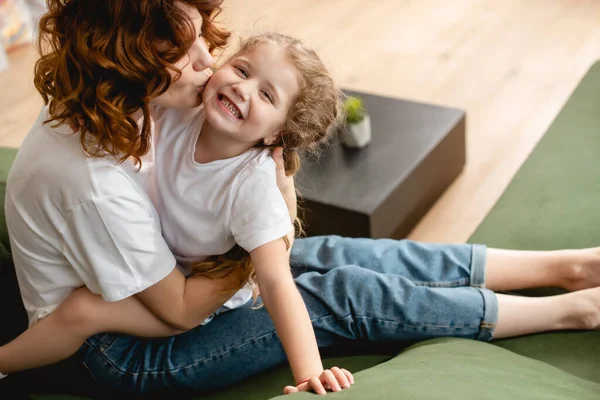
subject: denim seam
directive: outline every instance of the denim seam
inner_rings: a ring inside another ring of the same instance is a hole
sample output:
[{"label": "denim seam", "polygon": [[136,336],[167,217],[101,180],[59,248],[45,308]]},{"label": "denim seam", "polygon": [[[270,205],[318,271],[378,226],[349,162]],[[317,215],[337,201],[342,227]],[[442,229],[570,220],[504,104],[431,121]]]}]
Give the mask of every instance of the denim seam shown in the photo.
[{"label": "denim seam", "polygon": [[[480,327],[471,325],[473,324],[457,325],[452,326],[448,325],[426,324],[415,325],[404,323],[402,323],[395,320],[391,320],[364,315],[355,315],[355,318],[359,318],[395,324],[399,327],[420,328],[454,328],[461,329],[467,327],[473,329],[477,329]],[[344,320],[349,318],[352,319],[352,314],[348,314],[340,318],[330,315],[319,318],[317,320],[332,319]]]},{"label": "denim seam", "polygon": [[[393,323],[400,327],[421,328],[457,328],[468,327],[473,328],[472,324],[458,325],[453,326],[449,325],[425,324],[414,325],[410,324],[402,323],[394,320],[389,320],[367,316],[357,315],[356,314],[356,318],[361,318],[370,320],[374,320],[382,322]],[[346,317],[342,319],[346,319]]]},{"label": "denim seam", "polygon": [[419,281],[413,283],[417,286],[434,287],[441,287],[439,288],[448,287],[457,287],[468,286],[470,279],[468,278],[461,278],[461,279],[450,281]]},{"label": "denim seam", "polygon": [[495,313],[492,309],[496,303],[497,306],[497,301],[490,296],[485,293],[492,293],[492,296],[496,296],[492,292],[487,289],[480,289],[479,292],[482,297],[483,301],[483,312],[480,324],[480,330],[477,336],[477,340],[484,340],[488,341],[493,339],[493,334],[497,324],[496,323],[488,322],[488,317],[495,317],[497,320],[497,309]]}]

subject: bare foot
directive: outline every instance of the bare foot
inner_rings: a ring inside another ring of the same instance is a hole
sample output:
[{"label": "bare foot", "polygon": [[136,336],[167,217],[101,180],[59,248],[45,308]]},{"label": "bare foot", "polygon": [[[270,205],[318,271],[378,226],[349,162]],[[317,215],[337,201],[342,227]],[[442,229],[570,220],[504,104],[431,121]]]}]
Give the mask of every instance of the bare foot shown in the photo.
[{"label": "bare foot", "polygon": [[566,275],[566,278],[562,287],[569,291],[574,291],[596,287],[600,286],[600,248],[588,248],[590,249],[573,250],[573,262],[569,267],[569,271]]}]

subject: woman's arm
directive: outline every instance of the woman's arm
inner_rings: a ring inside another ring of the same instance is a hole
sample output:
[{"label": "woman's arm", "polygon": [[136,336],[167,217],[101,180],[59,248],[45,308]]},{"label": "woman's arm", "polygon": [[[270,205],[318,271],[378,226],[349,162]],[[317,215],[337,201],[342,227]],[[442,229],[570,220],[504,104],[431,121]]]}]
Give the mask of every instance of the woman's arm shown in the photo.
[{"label": "woman's arm", "polygon": [[237,270],[220,279],[212,279],[201,276],[194,276],[187,278],[180,272],[178,268],[174,268],[172,272],[156,284],[136,294],[137,298],[154,314],[163,322],[178,330],[186,331],[199,325],[214,312],[222,306],[232,296],[233,292],[229,291],[238,282]]},{"label": "woman's arm", "polygon": [[[277,185],[283,196],[290,216],[291,221],[295,221],[297,217],[297,195],[293,176],[286,176],[283,159],[283,147],[278,147],[273,150],[272,157],[276,164],[276,173]],[[287,235],[290,245],[290,249],[288,249],[288,254],[295,237],[295,231],[291,230]]]}]

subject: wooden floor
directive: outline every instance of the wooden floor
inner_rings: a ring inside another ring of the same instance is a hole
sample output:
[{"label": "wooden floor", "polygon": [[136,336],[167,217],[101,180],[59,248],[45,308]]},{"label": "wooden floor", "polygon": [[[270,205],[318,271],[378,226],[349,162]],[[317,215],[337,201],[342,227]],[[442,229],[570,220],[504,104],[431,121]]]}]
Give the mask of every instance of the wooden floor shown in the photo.
[{"label": "wooden floor", "polygon": [[[246,35],[259,31],[273,29],[302,38],[317,49],[342,87],[461,108],[467,111],[467,133],[468,159],[466,169],[410,235],[411,239],[436,242],[465,242],[496,201],[587,70],[600,56],[600,2],[593,0],[379,0],[372,2],[353,0],[225,0],[225,11],[221,18],[233,31]],[[35,93],[31,81],[35,52],[29,47],[10,53],[11,68],[0,75],[0,146],[18,146],[38,112],[41,101]]]}]

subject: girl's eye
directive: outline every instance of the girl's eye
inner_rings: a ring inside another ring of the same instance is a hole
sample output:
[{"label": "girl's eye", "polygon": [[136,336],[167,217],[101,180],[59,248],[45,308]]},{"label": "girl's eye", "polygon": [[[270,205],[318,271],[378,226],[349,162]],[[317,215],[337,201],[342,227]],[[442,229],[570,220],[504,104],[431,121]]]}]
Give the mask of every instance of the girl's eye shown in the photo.
[{"label": "girl's eye", "polygon": [[240,67],[235,67],[238,72],[245,78],[249,77],[248,76],[248,73],[244,68]]},{"label": "girl's eye", "polygon": [[273,98],[269,92],[263,90],[261,92],[266,99],[272,104],[274,103],[274,99]]}]

